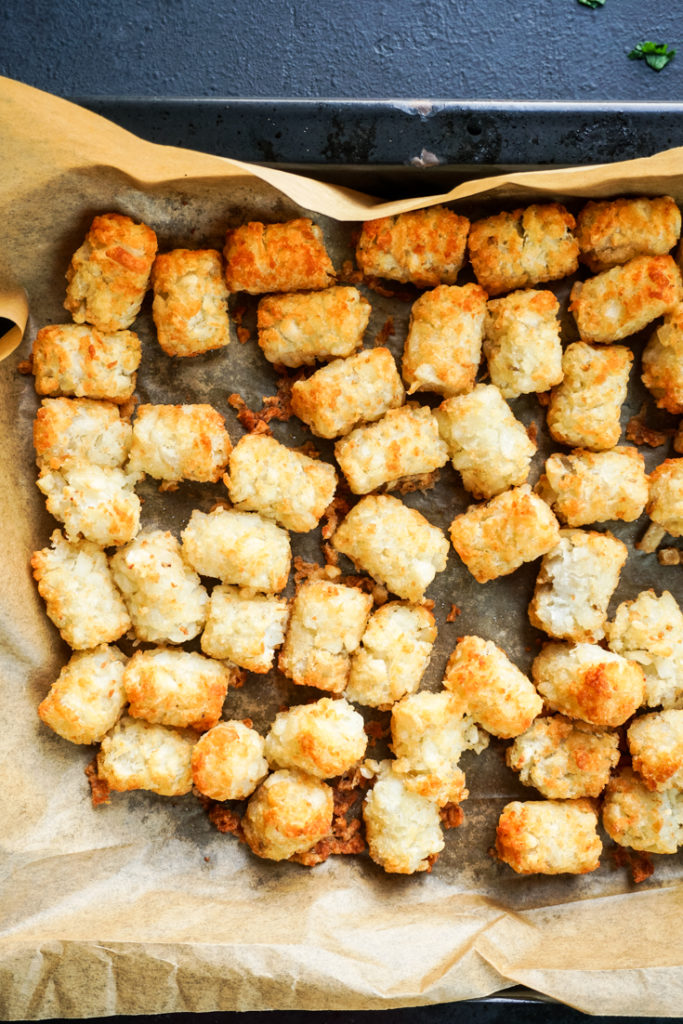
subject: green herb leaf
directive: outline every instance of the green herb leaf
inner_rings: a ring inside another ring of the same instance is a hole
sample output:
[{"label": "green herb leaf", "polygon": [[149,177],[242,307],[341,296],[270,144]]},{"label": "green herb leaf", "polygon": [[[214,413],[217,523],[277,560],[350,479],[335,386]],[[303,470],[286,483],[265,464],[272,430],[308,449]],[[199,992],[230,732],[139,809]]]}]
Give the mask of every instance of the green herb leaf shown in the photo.
[{"label": "green herb leaf", "polygon": [[628,54],[628,58],[634,60],[645,60],[649,67],[656,71],[660,71],[669,63],[676,53],[676,49],[669,49],[667,44],[663,43],[657,43],[650,41],[644,41],[636,45]]},{"label": "green herb leaf", "polygon": [[604,6],[605,0],[577,0],[582,5],[588,7],[592,9],[596,9]]}]

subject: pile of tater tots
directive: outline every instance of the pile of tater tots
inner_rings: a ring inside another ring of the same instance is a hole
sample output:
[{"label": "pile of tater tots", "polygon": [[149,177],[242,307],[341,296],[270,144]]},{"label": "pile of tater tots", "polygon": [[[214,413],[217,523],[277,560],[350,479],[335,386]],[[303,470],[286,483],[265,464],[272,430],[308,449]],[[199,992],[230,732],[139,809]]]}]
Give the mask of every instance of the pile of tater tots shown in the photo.
[{"label": "pile of tater tots", "polygon": [[[58,527],[31,564],[48,615],[73,653],[37,710],[44,724],[72,743],[98,746],[89,772],[95,803],[107,803],[111,793],[141,789],[171,798],[194,792],[207,807],[231,810],[234,831],[258,857],[314,865],[331,852],[367,852],[385,871],[406,874],[431,870],[468,794],[463,768],[495,738],[531,798],[507,803],[490,838],[499,859],[520,874],[582,874],[597,869],[603,848],[598,826],[621,848],[672,855],[683,842],[683,613],[671,591],[646,588],[607,614],[630,550],[602,524],[650,517],[642,544],[655,566],[662,543],[673,563],[683,527],[683,425],[673,439],[673,452],[648,474],[638,444],[622,443],[621,415],[630,374],[639,375],[658,409],[683,415],[683,295],[679,207],[667,196],[586,202],[575,217],[559,202],[543,202],[472,221],[442,205],[368,221],[359,230],[353,271],[334,267],[319,227],[306,217],[278,223],[249,222],[228,231],[224,251],[179,249],[158,254],[155,231],[117,212],[96,216],[67,273],[66,307],[74,322],[41,327],[33,344],[32,371],[41,403],[33,426],[38,482]],[[254,344],[290,383],[290,410],[314,436],[333,442],[334,461],[279,442],[261,420],[231,439],[222,412],[208,404],[139,404],[134,397],[142,347],[133,326],[149,287],[158,343],[167,357],[188,358],[229,345],[231,333],[230,295],[259,296]],[[421,687],[438,631],[429,586],[446,567],[452,544],[458,569],[482,586],[538,560],[538,574],[527,616],[544,636],[528,677],[492,636],[460,636],[438,691]],[[136,486],[147,476],[164,488],[224,483],[225,495],[208,511],[196,508],[178,534],[145,526]],[[301,702],[279,710],[266,732],[226,714],[228,688],[275,670],[303,689]],[[449,461],[472,500],[445,532],[402,499],[412,482],[425,490]],[[400,367],[386,344],[364,342],[375,289],[403,288],[413,302]],[[536,481],[529,478],[537,441],[508,403],[535,394],[556,447]],[[326,540],[326,562],[294,577],[290,535],[318,530]],[[569,305],[580,340],[562,344],[559,301],[543,284],[574,276]],[[367,708],[390,715],[388,756],[370,757]],[[357,826],[339,839],[339,795],[345,786],[357,795]],[[647,328],[652,333],[636,364],[628,337]],[[680,588],[681,568],[672,568],[672,589]]]}]

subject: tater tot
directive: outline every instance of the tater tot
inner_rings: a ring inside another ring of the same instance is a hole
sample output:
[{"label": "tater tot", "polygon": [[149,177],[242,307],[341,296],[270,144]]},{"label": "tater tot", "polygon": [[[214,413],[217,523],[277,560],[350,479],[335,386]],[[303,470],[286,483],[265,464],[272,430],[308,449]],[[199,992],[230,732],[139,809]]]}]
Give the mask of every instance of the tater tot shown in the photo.
[{"label": "tater tot", "polygon": [[152,284],[154,292],[153,313],[159,345],[167,355],[185,357],[224,347],[229,344],[230,336],[227,306],[228,296],[220,253],[214,250],[199,250],[177,249],[157,256],[152,269]]},{"label": "tater tot", "polygon": [[193,746],[196,740],[196,732],[172,728],[123,715],[103,740],[97,758],[97,775],[113,791],[149,790],[163,796],[179,796],[189,793],[192,787],[191,758]]},{"label": "tater tot", "polygon": [[347,685],[350,671],[350,655],[358,647],[372,607],[372,598],[357,588],[321,580],[315,580],[302,585],[294,598],[285,642],[279,656],[279,669],[297,684],[312,686],[333,693],[341,693]]},{"label": "tater tot", "polygon": [[143,641],[181,643],[192,639],[202,631],[207,616],[208,596],[195,570],[184,560],[178,540],[169,531],[145,530],[130,543],[111,557],[110,566],[113,578],[123,595],[138,639]]},{"label": "tater tot", "polygon": [[376,421],[391,409],[399,408],[405,400],[405,392],[393,356],[387,348],[378,347],[370,350],[364,350],[345,359],[338,359],[323,367],[306,380],[295,381],[292,387],[291,404],[293,412],[307,424],[315,435],[331,439],[346,434],[359,424]]},{"label": "tater tot", "polygon": [[552,391],[547,411],[547,424],[553,440],[567,445],[598,451],[609,449],[617,445],[621,434],[620,410],[626,398],[629,375],[633,359],[633,353],[624,346],[616,345],[600,348],[580,342],[569,344],[562,358],[564,380]]},{"label": "tater tot", "polygon": [[148,284],[153,261],[157,250],[157,240],[154,231],[143,223],[136,223],[128,217],[113,212],[95,217],[82,245],[74,254],[67,272],[67,296],[63,306],[72,314],[75,323],[89,323],[103,331],[116,331],[130,326],[138,315]]},{"label": "tater tot", "polygon": [[562,349],[558,316],[559,302],[551,291],[527,289],[513,292],[502,298],[490,300],[487,304],[483,348],[487,361],[491,383],[499,388],[505,399],[525,394],[545,391],[561,382],[563,374],[562,365]]},{"label": "tater tot", "polygon": [[393,770],[391,761],[385,760],[378,765],[377,778],[372,789],[366,795],[363,806],[363,815],[370,858],[389,873],[408,874],[430,870],[434,860],[445,846],[437,803],[410,791],[401,777]]},{"label": "tater tot", "polygon": [[226,467],[232,446],[225,425],[224,417],[209,404],[165,405],[144,404],[138,407],[133,425],[133,436],[128,467],[131,471],[142,472],[156,479],[172,482],[187,480],[202,482],[218,482]]},{"label": "tater tot", "polygon": [[554,638],[595,643],[604,637],[609,601],[618,584],[621,570],[627,559],[628,550],[625,544],[608,533],[574,529],[560,531],[559,543],[543,556],[532,601],[529,606],[529,617],[531,624]]},{"label": "tater tot", "polygon": [[578,213],[576,234],[581,254],[580,258],[594,274],[623,263],[639,255],[655,256],[668,253],[676,243],[681,233],[681,215],[675,202],[669,195],[652,198],[625,198],[609,201],[589,201]]},{"label": "tater tot", "polygon": [[218,507],[208,514],[194,509],[187,525],[181,534],[183,557],[201,575],[216,578],[226,583],[272,593],[281,591],[287,584],[291,561],[291,547],[287,531],[256,513],[247,513]]},{"label": "tater tot", "polygon": [[448,449],[439,434],[438,423],[429,407],[410,404],[389,411],[378,422],[356,428],[335,443],[335,456],[353,494],[365,494],[380,487],[393,490],[404,479],[428,474],[444,465],[448,460]]},{"label": "tater tot", "polygon": [[663,711],[644,715],[635,719],[629,727],[627,734],[628,745],[632,758],[633,769],[640,775],[649,789],[660,791],[676,788],[683,789],[683,709],[670,709]]},{"label": "tater tot", "polygon": [[656,401],[656,406],[676,415],[683,413],[683,303],[679,303],[671,312],[665,314],[663,321],[650,338],[643,352],[642,361],[643,372],[641,379]]},{"label": "tater tot", "polygon": [[129,422],[121,417],[118,405],[111,402],[79,398],[62,398],[44,398],[33,422],[33,440],[38,468],[43,469],[59,469],[70,459],[82,459],[94,465],[109,468],[121,467],[126,460],[132,437],[132,428]]},{"label": "tater tot", "polygon": [[251,434],[242,437],[231,453],[228,471],[223,478],[234,506],[240,511],[255,511],[267,518],[275,520],[279,525],[295,532],[307,532],[316,528],[325,510],[332,500],[337,486],[337,474],[331,465],[296,451],[265,435]]},{"label": "tater tot", "polygon": [[393,772],[399,776],[408,790],[435,802],[440,807],[466,799],[465,775],[458,764],[461,754],[468,748],[478,753],[488,745],[488,735],[477,728],[471,716],[465,714],[465,703],[457,696],[446,691],[434,693],[425,691],[408,695],[393,706],[391,720],[391,746],[396,758],[392,765]]},{"label": "tater tot", "polygon": [[107,400],[121,405],[132,397],[136,384],[136,374],[141,358],[141,341],[133,331],[124,330],[114,333],[105,333],[92,326],[69,324],[47,326],[38,331],[33,345],[32,362],[36,392],[41,395],[75,397]]},{"label": "tater tot", "polygon": [[226,659],[238,666],[259,674],[267,673],[273,667],[275,651],[284,641],[289,609],[287,600],[226,585],[215,586],[211,594],[206,624],[201,640],[202,651],[213,658]]},{"label": "tater tot", "polygon": [[356,250],[357,264],[366,276],[378,276],[402,282],[410,282],[422,288],[433,287],[441,283],[454,284],[464,262],[466,242],[469,225],[468,219],[443,206],[438,205],[425,209],[405,212],[398,215],[379,218],[364,222]]},{"label": "tater tot", "polygon": [[453,520],[450,527],[450,535],[455,550],[476,580],[481,583],[512,573],[525,562],[534,560],[555,546],[559,538],[559,525],[550,507],[525,484],[495,496],[483,505],[473,505]]},{"label": "tater tot", "polygon": [[388,587],[391,592],[409,601],[421,601],[425,591],[437,573],[447,568],[448,543],[442,531],[433,525],[421,514],[390,495],[363,497],[341,523],[332,538],[332,546],[347,556],[360,568]]},{"label": "tater tot", "polygon": [[335,271],[325,247],[321,229],[308,218],[299,218],[287,222],[270,224],[250,222],[227,232],[224,253],[226,263],[225,276],[229,292],[245,291],[251,294],[270,292],[292,292],[311,289],[323,289],[334,283]]},{"label": "tater tot", "polygon": [[473,388],[481,356],[487,295],[478,285],[467,284],[462,287],[443,285],[423,294],[412,306],[409,329],[403,353],[402,375],[410,394],[416,391],[430,391],[447,396],[465,393]]},{"label": "tater tot", "polygon": [[498,858],[520,874],[584,874],[598,869],[602,845],[597,833],[598,815],[591,802],[586,799],[573,800],[513,801],[505,806],[500,817],[496,834],[496,851]]},{"label": "tater tot", "polygon": [[602,822],[606,832],[619,845],[641,851],[662,854],[674,854],[683,842],[683,793],[678,789],[669,789],[659,792],[648,789],[643,781],[629,768],[623,768],[612,779],[606,790],[602,811]]},{"label": "tater tot", "polygon": [[131,621],[120,593],[114,583],[104,551],[88,540],[70,544],[58,529],[51,535],[51,546],[34,553],[31,562],[40,595],[46,603],[46,612],[68,645],[76,650],[85,650],[118,640],[131,626]]},{"label": "tater tot", "polygon": [[78,744],[90,744],[100,742],[108,731],[115,725],[127,701],[123,679],[127,659],[117,647],[103,644],[92,650],[76,652],[61,670],[57,679],[52,685],[49,692],[38,707],[38,713],[42,721],[63,738]]},{"label": "tater tot", "polygon": [[649,478],[649,492],[646,511],[652,521],[660,526],[673,536],[678,537],[683,535],[683,458],[666,460],[654,469]]},{"label": "tater tot", "polygon": [[210,729],[218,722],[231,677],[231,670],[225,664],[196,653],[174,648],[158,647],[153,649],[137,651],[129,661],[124,672],[123,681],[129,703],[129,713],[132,717],[144,719],[148,722],[177,727],[191,727],[199,732]]},{"label": "tater tot", "polygon": [[194,785],[204,795],[216,801],[240,800],[250,796],[268,773],[269,769],[264,754],[265,739],[254,729],[237,720],[221,721],[200,736],[192,751],[192,774]]},{"label": "tater tot", "polygon": [[634,447],[620,446],[607,451],[595,453],[579,449],[567,454],[552,454],[545,462],[545,474],[539,479],[536,490],[548,503],[561,521],[572,527],[613,520],[634,521],[644,512],[648,494],[648,483],[643,455]]},{"label": "tater tot", "polygon": [[272,363],[294,368],[332,359],[348,357],[359,348],[370,317],[371,305],[355,287],[335,286],[318,292],[268,295],[259,301],[257,315],[258,343],[266,359]]},{"label": "tater tot", "polygon": [[544,797],[552,799],[570,799],[599,796],[609,781],[611,771],[619,761],[619,735],[560,715],[536,718],[527,731],[517,737],[506,751],[506,764],[518,774],[523,785],[535,787]]},{"label": "tater tot", "polygon": [[504,738],[510,738],[525,732],[542,709],[543,703],[531,682],[497,645],[478,636],[464,636],[448,659],[443,686],[462,701],[468,714],[489,733]]},{"label": "tater tot", "polygon": [[297,769],[280,769],[267,777],[250,798],[242,823],[244,837],[252,852],[263,858],[280,861],[308,851],[331,832],[333,812],[333,791],[326,783]]},{"label": "tater tot", "polygon": [[53,470],[42,470],[37,481],[37,486],[45,496],[47,510],[64,525],[64,531],[68,540],[73,542],[82,537],[102,547],[119,546],[130,542],[139,531],[141,503],[134,489],[140,474],[127,472],[117,467],[101,467],[80,459],[74,459]]},{"label": "tater tot", "polygon": [[345,699],[333,699],[324,697],[312,703],[292,707],[276,715],[265,741],[265,755],[272,768],[297,768],[317,778],[328,779],[341,775],[358,764],[365,754],[368,738],[364,730],[364,719]]},{"label": "tater tot", "polygon": [[426,606],[390,601],[379,607],[370,617],[358,648],[352,653],[350,678],[346,691],[347,699],[366,706],[384,708],[417,689],[426,670],[437,633],[434,616]]},{"label": "tater tot", "polygon": [[469,255],[477,280],[489,295],[493,295],[564,277],[574,273],[578,266],[578,244],[573,234],[575,223],[573,216],[560,203],[532,204],[526,208],[503,213],[476,221],[471,226],[468,242]]},{"label": "tater tot", "polygon": [[639,592],[635,600],[622,602],[618,607],[613,621],[607,624],[606,631],[609,647],[617,653],[640,664],[645,674],[646,704],[650,707],[683,708],[683,614],[672,594],[666,590],[659,596],[652,590]]},{"label": "tater tot", "polygon": [[532,675],[538,691],[551,709],[572,718],[576,718],[596,726],[615,728],[623,724],[644,703],[645,687],[643,671],[637,663],[594,644],[547,643],[533,662]]},{"label": "tater tot", "polygon": [[587,342],[608,343],[619,340],[637,332],[659,316],[673,310],[683,297],[683,288],[680,272],[671,255],[657,256],[637,256],[624,265],[615,267],[583,282],[576,282],[572,288],[569,307],[574,316],[581,338]]},{"label": "tater tot", "polygon": [[511,487],[523,484],[527,479],[531,460],[536,449],[523,424],[516,419],[496,386],[479,383],[469,394],[446,399],[434,412],[440,433],[447,446],[453,467],[461,474],[463,485],[477,499],[487,499]]}]

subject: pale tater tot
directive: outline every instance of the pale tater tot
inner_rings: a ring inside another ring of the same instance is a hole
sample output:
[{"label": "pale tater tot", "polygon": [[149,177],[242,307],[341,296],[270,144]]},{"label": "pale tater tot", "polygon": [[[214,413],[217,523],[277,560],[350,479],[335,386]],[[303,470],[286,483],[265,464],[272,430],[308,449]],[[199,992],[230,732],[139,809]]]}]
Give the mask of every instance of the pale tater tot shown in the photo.
[{"label": "pale tater tot", "polygon": [[360,643],[373,603],[372,598],[357,588],[315,579],[302,585],[293,599],[290,619],[284,645],[279,656],[279,669],[296,684],[312,686],[333,693],[341,693],[346,687],[350,671],[350,656]]},{"label": "pale tater tot", "polygon": [[579,244],[581,261],[587,265],[594,274],[628,261],[638,255],[656,256],[668,253],[676,243],[681,233],[681,214],[674,200],[669,196],[625,198],[608,201],[590,201],[578,212],[576,236]]},{"label": "pale tater tot", "polygon": [[231,669],[222,663],[199,654],[175,648],[159,647],[153,649],[137,651],[127,664],[123,678],[131,716],[153,723],[178,727],[190,727],[198,731],[206,731],[218,723],[231,677]]},{"label": "pale tater tot", "polygon": [[632,721],[627,733],[628,746],[631,754],[633,768],[641,777],[649,789],[660,791],[676,788],[683,789],[683,709],[670,709],[641,716]]},{"label": "pale tater tot", "polygon": [[544,797],[552,799],[570,799],[599,796],[609,781],[611,771],[619,761],[619,735],[560,715],[537,718],[526,732],[517,737],[506,751],[506,764],[518,774],[523,785],[535,787]]},{"label": "pale tater tot", "polygon": [[264,755],[265,739],[254,729],[237,720],[221,721],[209,730],[202,734],[193,748],[191,765],[194,785],[199,792],[211,799],[219,801],[244,799],[251,795],[270,770]]},{"label": "pale tater tot", "polygon": [[618,607],[613,621],[607,624],[606,631],[609,647],[617,653],[641,665],[645,674],[646,704],[650,707],[683,708],[683,614],[673,595],[666,590],[658,597],[654,590],[641,591],[634,600],[622,602]]},{"label": "pale tater tot", "polygon": [[364,730],[364,719],[345,699],[333,699],[324,697],[310,704],[295,706],[277,714],[271,726],[265,742],[265,755],[272,768],[297,768],[317,778],[327,779],[339,776],[357,765],[365,754],[368,738]]},{"label": "pale tater tot", "polygon": [[628,380],[633,359],[633,353],[624,346],[616,345],[600,348],[581,342],[569,344],[562,358],[564,378],[561,384],[552,391],[547,411],[547,423],[551,436],[556,441],[571,446],[597,451],[610,449],[617,445],[621,435],[621,409],[627,395]]},{"label": "pale tater tot", "polygon": [[595,726],[615,728],[625,723],[645,701],[645,685],[643,671],[637,663],[594,644],[547,643],[532,664],[532,676],[538,691],[552,710]]},{"label": "pale tater tot", "polygon": [[634,447],[620,446],[607,451],[594,453],[580,448],[567,454],[553,454],[546,460],[544,473],[540,478],[536,487],[537,493],[546,500],[561,521],[569,526],[574,527],[613,520],[635,521],[643,512],[648,498],[648,483],[643,455]]},{"label": "pale tater tot", "polygon": [[82,459],[94,465],[109,468],[121,467],[125,461],[129,450],[132,436],[132,428],[129,422],[121,417],[118,405],[111,402],[79,398],[61,398],[44,398],[33,422],[33,440],[38,468],[43,469],[59,470],[70,459]]},{"label": "pale tater tot", "polygon": [[123,679],[127,659],[117,647],[103,644],[92,650],[76,652],[61,670],[58,677],[39,706],[38,713],[43,722],[61,737],[77,744],[91,744],[100,742],[108,731],[115,725],[127,701]]},{"label": "pale tater tot", "polygon": [[642,359],[642,381],[655,399],[657,407],[676,415],[683,413],[683,303],[679,303],[670,313],[665,314],[662,322],[650,338],[643,352]]},{"label": "pale tater tot", "polygon": [[208,514],[194,509],[187,525],[181,534],[183,557],[200,575],[216,578],[227,584],[253,588],[268,593],[280,592],[287,585],[291,562],[291,549],[289,536],[285,530],[257,514],[218,507]]},{"label": "pale tater tot", "polygon": [[522,394],[544,392],[562,381],[562,349],[558,316],[559,304],[554,294],[546,290],[525,289],[513,292],[502,298],[490,300],[487,304],[483,348],[487,361],[491,383],[499,388],[504,398],[514,398]]},{"label": "pale tater tot", "polygon": [[438,205],[430,208],[407,212],[364,222],[356,250],[356,259],[359,267],[366,276],[378,276],[406,283],[410,282],[422,288],[433,287],[441,283],[454,284],[464,262],[469,220],[445,207]]},{"label": "pale tater tot", "polygon": [[284,641],[289,609],[287,600],[245,589],[224,585],[215,586],[210,597],[206,625],[201,637],[202,651],[211,657],[229,661],[249,671],[260,674],[267,673],[273,667],[275,651]]},{"label": "pale tater tot", "polygon": [[232,447],[223,416],[209,404],[165,405],[142,405],[138,407],[133,425],[133,436],[128,467],[131,471],[142,472],[156,479],[171,482],[186,480],[201,482],[218,482],[226,467]]},{"label": "pale tater tot", "polygon": [[652,521],[674,537],[683,536],[683,458],[666,460],[654,469],[649,478],[649,492],[646,511]]},{"label": "pale tater tot", "polygon": [[429,407],[410,404],[389,411],[378,422],[356,428],[335,443],[335,456],[353,494],[366,494],[381,487],[391,490],[410,477],[426,475],[443,466],[448,460],[448,450],[440,435],[437,421]]},{"label": "pale tater tot", "polygon": [[399,776],[408,790],[435,802],[440,808],[450,803],[459,803],[468,796],[465,775],[458,763],[465,749],[480,752],[488,745],[489,736],[477,727],[472,717],[465,714],[464,701],[447,691],[433,692],[424,691],[406,696],[393,706],[391,720],[392,749],[396,759],[392,764],[392,771]]},{"label": "pale tater tot", "polygon": [[643,781],[629,768],[622,768],[612,779],[606,790],[602,811],[602,822],[606,833],[619,845],[641,851],[662,854],[674,854],[683,843],[683,791],[673,788],[659,792],[648,789]]},{"label": "pale tater tot", "polygon": [[582,339],[589,342],[608,343],[619,340],[637,332],[658,317],[673,310],[683,297],[683,286],[679,269],[670,255],[656,256],[638,256],[623,265],[612,268],[582,282],[576,282],[572,288],[569,306]]},{"label": "pale tater tot", "polygon": [[250,222],[227,232],[224,253],[226,263],[225,276],[229,292],[245,291],[250,294],[322,289],[334,283],[335,271],[325,247],[321,229],[308,218],[299,218],[287,222],[270,224]]},{"label": "pale tater tot", "polygon": [[483,505],[473,505],[453,520],[450,527],[450,535],[454,548],[468,569],[480,584],[514,572],[525,562],[534,560],[555,546],[559,538],[559,525],[550,507],[525,484],[495,496]]},{"label": "pale tater tot", "polygon": [[597,833],[598,815],[589,799],[573,800],[513,801],[504,807],[498,823],[496,835],[496,851],[498,858],[520,874],[584,874],[598,869],[602,845]]},{"label": "pale tater tot", "polygon": [[461,474],[463,485],[476,499],[488,499],[511,487],[525,483],[536,446],[529,436],[523,424],[516,419],[497,387],[479,383],[469,394],[446,399],[434,412],[440,433],[447,446],[453,467]]},{"label": "pale tater tot", "polygon": [[404,781],[393,769],[391,761],[387,760],[376,766],[376,781],[364,799],[363,812],[369,856],[388,873],[409,874],[430,870],[435,859],[445,846],[437,803],[407,789]]},{"label": "pale tater tot", "polygon": [[390,410],[401,406],[405,398],[405,392],[393,356],[387,348],[379,347],[369,350],[364,350],[345,359],[339,359],[320,369],[307,379],[293,382],[291,396],[291,407],[295,414],[306,423],[315,435],[327,438],[342,436],[361,423],[375,422]]},{"label": "pale tater tot", "polygon": [[136,384],[136,374],[141,358],[141,341],[134,332],[125,330],[114,333],[105,333],[92,326],[68,324],[47,326],[40,329],[34,341],[32,353],[32,369],[37,393],[41,395],[74,397],[107,400],[121,405],[132,397]]},{"label": "pale tater tot", "polygon": [[416,391],[429,391],[448,396],[466,393],[473,387],[481,356],[487,295],[477,284],[467,284],[461,287],[444,285],[423,294],[412,306],[409,329],[403,353],[402,374],[410,395]]},{"label": "pale tater tot", "polygon": [[184,559],[178,540],[169,531],[145,530],[130,543],[112,556],[110,566],[113,578],[124,597],[137,639],[145,641],[181,643],[192,639],[200,633],[207,618],[208,596],[197,574]]},{"label": "pale tater tot", "polygon": [[331,833],[333,813],[333,791],[326,783],[297,769],[281,769],[269,775],[260,785],[251,797],[242,820],[244,837],[251,850],[260,857],[276,861],[285,860],[307,851]]},{"label": "pale tater tot", "polygon": [[531,682],[497,645],[478,636],[464,636],[460,641],[448,660],[443,685],[463,703],[467,713],[488,732],[502,738],[510,738],[525,732],[542,709],[543,703]]},{"label": "pale tater tot", "polygon": [[192,356],[229,345],[230,335],[227,305],[228,296],[220,253],[215,250],[199,250],[177,249],[157,256],[152,269],[152,284],[154,292],[153,313],[159,345],[167,355],[181,357]]},{"label": "pale tater tot", "polygon": [[357,567],[365,571],[399,597],[415,602],[421,601],[425,591],[437,573],[447,568],[448,543],[442,531],[431,523],[417,511],[391,495],[365,496],[352,509],[337,529],[331,541],[333,547],[349,557]]},{"label": "pale tater tot", "polygon": [[234,506],[240,511],[255,511],[266,518],[275,520],[280,526],[295,532],[307,532],[316,528],[325,510],[331,502],[337,486],[337,475],[332,465],[291,449],[271,437],[257,434],[248,434],[241,438],[230,455],[228,471],[223,478]]},{"label": "pale tater tot", "polygon": [[371,305],[354,286],[334,286],[318,292],[268,295],[259,301],[257,316],[258,343],[267,361],[293,368],[350,356],[361,346],[364,333],[369,321]]},{"label": "pale tater tot", "polygon": [[68,540],[74,542],[82,537],[102,547],[119,546],[130,542],[139,531],[141,504],[134,488],[140,477],[137,473],[127,472],[117,467],[102,467],[80,459],[66,462],[58,469],[41,471],[36,484],[45,496],[47,510],[64,525],[64,531]]},{"label": "pale tater tot", "polygon": [[368,622],[359,647],[352,653],[350,678],[345,694],[347,699],[366,706],[384,708],[417,689],[428,665],[437,633],[434,616],[427,607],[392,601],[384,604],[374,611]]},{"label": "pale tater tot", "polygon": [[107,784],[108,790],[121,792],[142,789],[151,791],[164,796],[180,796],[189,793],[192,787],[191,757],[196,735],[193,731],[176,729],[127,716],[123,716],[103,739],[97,758],[97,777]]},{"label": "pale tater tot", "polygon": [[58,529],[51,535],[51,546],[34,553],[31,562],[40,595],[46,603],[46,612],[68,645],[76,650],[86,650],[118,640],[132,625],[122,597],[114,583],[104,551],[88,540],[70,544]]},{"label": "pale tater tot", "polygon": [[625,544],[608,533],[571,529],[561,530],[558,544],[543,556],[532,601],[529,606],[529,617],[531,624],[554,638],[595,643],[604,637],[609,601],[618,584],[621,570],[628,557],[628,550]]},{"label": "pale tater tot", "polygon": [[560,203],[538,204],[478,220],[471,225],[468,243],[469,255],[477,280],[490,296],[567,276],[575,272],[578,266],[578,244],[573,234],[575,223],[573,216]]},{"label": "pale tater tot", "polygon": [[104,331],[116,331],[130,326],[137,316],[149,283],[150,274],[157,247],[155,231],[143,223],[136,223],[130,218],[113,212],[95,217],[82,245],[74,254],[67,272],[67,295],[64,305],[78,324],[86,322]]}]

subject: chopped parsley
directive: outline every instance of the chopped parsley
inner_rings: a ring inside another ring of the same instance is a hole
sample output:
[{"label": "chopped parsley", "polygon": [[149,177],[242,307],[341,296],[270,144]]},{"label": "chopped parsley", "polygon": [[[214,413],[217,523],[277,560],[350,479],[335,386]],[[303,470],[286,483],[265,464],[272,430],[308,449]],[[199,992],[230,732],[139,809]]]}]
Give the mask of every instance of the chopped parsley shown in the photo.
[{"label": "chopped parsley", "polygon": [[604,6],[605,0],[578,0],[578,2],[584,6],[588,7],[592,9],[597,9]]},{"label": "chopped parsley", "polygon": [[632,60],[645,60],[649,67],[656,71],[660,71],[669,63],[676,53],[675,49],[669,49],[667,44],[663,43],[657,43],[650,41],[644,41],[636,45],[628,54],[628,58]]}]

